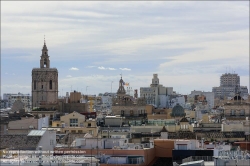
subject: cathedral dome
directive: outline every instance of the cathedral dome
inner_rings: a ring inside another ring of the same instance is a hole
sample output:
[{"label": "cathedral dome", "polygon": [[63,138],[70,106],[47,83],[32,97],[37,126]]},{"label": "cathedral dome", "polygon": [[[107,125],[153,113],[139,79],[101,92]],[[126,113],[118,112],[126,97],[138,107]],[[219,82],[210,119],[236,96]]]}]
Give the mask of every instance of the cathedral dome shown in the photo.
[{"label": "cathedral dome", "polygon": [[173,117],[184,117],[186,115],[183,107],[178,103],[173,107],[171,115]]}]

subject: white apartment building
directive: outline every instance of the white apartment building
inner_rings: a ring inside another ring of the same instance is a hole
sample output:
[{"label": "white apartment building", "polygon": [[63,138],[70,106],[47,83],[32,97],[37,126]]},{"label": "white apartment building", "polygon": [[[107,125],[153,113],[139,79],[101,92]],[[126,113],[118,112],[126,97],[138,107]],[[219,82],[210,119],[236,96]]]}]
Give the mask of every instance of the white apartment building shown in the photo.
[{"label": "white apartment building", "polygon": [[166,96],[174,94],[173,93],[173,87],[165,87],[159,84],[159,81],[158,74],[153,74],[152,82],[150,86],[151,87],[140,87],[140,97],[142,97],[146,99],[146,103],[149,104],[153,105],[156,107],[167,107],[167,101],[170,99]]},{"label": "white apartment building", "polygon": [[31,95],[29,94],[23,94],[19,92],[20,93],[15,94],[11,93],[4,93],[3,96],[3,100],[7,100],[9,104],[9,107],[13,107],[11,106],[15,103],[14,102],[18,100],[22,102],[23,103],[24,103],[25,108],[30,109],[31,107]]},{"label": "white apartment building", "polygon": [[192,93],[188,95],[189,99],[190,97],[193,98],[197,95],[202,96],[202,95],[206,97],[207,103],[209,107],[209,108],[213,108],[214,106],[214,102],[215,94],[214,92],[210,92],[198,91],[195,90],[190,92]]},{"label": "white apartment building", "polygon": [[9,107],[9,103],[8,100],[0,100],[0,109],[8,108]]}]

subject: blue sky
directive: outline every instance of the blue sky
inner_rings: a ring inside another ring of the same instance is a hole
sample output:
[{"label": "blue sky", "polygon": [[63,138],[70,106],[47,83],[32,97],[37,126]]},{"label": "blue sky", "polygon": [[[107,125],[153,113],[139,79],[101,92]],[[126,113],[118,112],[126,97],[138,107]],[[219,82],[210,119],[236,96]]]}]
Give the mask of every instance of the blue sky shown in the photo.
[{"label": "blue sky", "polygon": [[51,63],[51,67],[56,67],[59,72],[59,95],[64,94],[72,89],[85,93],[88,85],[87,94],[96,94],[111,91],[111,84],[113,80],[112,89],[114,93],[118,88],[118,83],[121,72],[125,82],[129,82],[133,89],[139,89],[150,85],[153,73],[158,73],[161,85],[172,87],[179,93],[186,94],[193,90],[211,91],[213,86],[219,86],[219,76],[228,71],[238,73],[241,77],[241,85],[249,86],[249,2],[222,1],[200,2],[191,1],[179,2],[162,1],[152,2],[133,1],[125,2],[120,1],[110,2],[82,2],[78,1],[70,2],[11,2],[1,1],[1,93],[31,93],[31,72],[33,67],[39,67],[40,57],[45,35]]}]

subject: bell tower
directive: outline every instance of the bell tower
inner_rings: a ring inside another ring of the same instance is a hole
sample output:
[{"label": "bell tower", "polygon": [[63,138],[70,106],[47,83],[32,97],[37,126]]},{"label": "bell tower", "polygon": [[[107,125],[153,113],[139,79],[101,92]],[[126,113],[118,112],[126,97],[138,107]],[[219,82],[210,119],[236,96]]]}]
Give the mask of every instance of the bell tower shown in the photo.
[{"label": "bell tower", "polygon": [[50,68],[50,62],[48,54],[48,51],[45,40],[44,41],[44,45],[42,51],[42,53],[40,61],[40,68]]},{"label": "bell tower", "polygon": [[44,44],[42,50],[42,54],[40,57],[40,68],[33,68],[32,73],[32,82],[31,86],[32,92],[32,108],[37,107],[41,107],[45,105],[57,104],[58,96],[58,70],[55,68],[50,68],[50,62],[48,54],[48,50],[44,39]]},{"label": "bell tower", "polygon": [[122,78],[122,75],[121,78],[119,82],[119,87],[117,91],[117,96],[120,96],[121,97],[125,95],[126,93],[125,89],[124,88],[124,82]]}]

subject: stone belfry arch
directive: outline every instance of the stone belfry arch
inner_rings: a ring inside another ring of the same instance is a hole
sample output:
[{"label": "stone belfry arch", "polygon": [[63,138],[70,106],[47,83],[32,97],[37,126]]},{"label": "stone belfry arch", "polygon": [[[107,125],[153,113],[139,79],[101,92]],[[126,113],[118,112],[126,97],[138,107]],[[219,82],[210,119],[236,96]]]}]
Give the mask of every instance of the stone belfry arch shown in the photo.
[{"label": "stone belfry arch", "polygon": [[48,50],[45,42],[44,40],[44,45],[42,51],[41,59],[40,60],[40,68],[50,68],[50,62],[48,54]]},{"label": "stone belfry arch", "polygon": [[50,61],[48,53],[48,51],[45,40],[44,39],[44,44],[42,50],[42,54],[40,57],[40,68],[33,68],[32,71],[32,83],[31,87],[32,91],[32,108],[37,107],[39,107],[43,105],[52,104],[56,104],[58,99],[58,70],[55,68],[50,68]]}]

